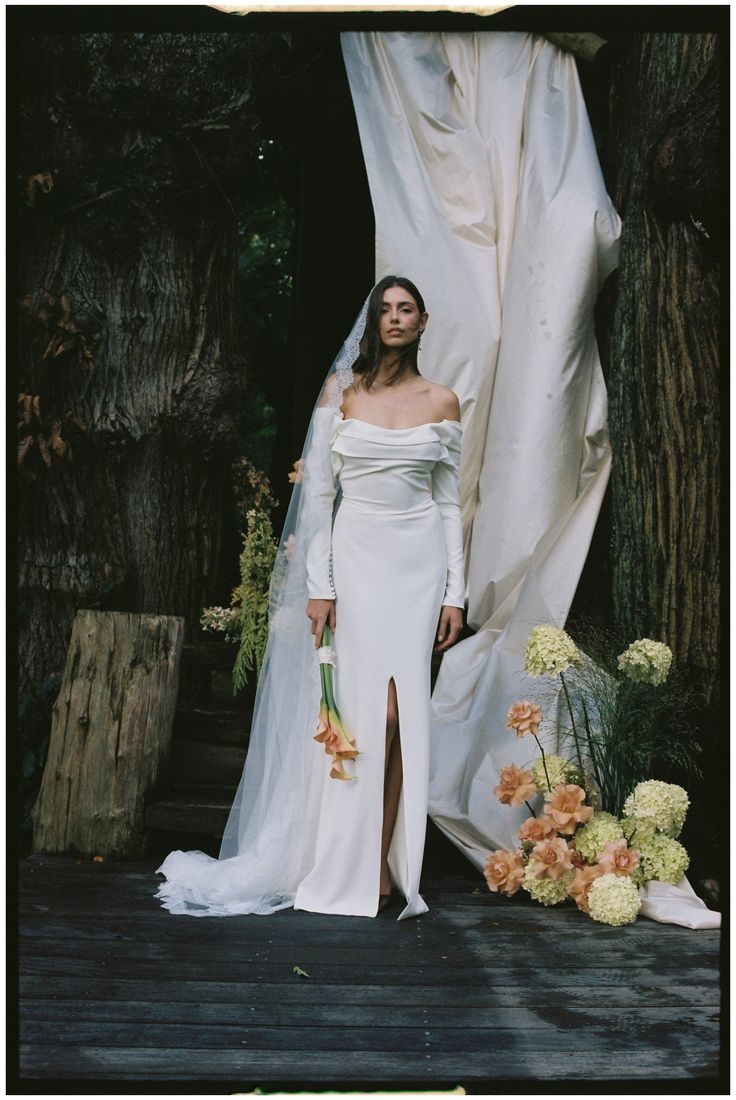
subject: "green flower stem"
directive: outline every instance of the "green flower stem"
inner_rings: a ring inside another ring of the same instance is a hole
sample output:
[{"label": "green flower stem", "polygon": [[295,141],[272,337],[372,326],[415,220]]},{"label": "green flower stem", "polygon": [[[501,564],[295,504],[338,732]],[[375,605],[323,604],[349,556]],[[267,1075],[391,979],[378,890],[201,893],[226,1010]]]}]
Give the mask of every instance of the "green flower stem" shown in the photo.
[{"label": "green flower stem", "polygon": [[551,784],[549,774],[547,769],[545,752],[536,734],[533,734],[540,750],[542,758],[543,767],[547,783],[548,790],[549,790],[551,794]]},{"label": "green flower stem", "polygon": [[583,762],[581,750],[571,702],[567,686],[564,678],[564,674],[560,672],[560,677],[565,694],[567,704],[571,719],[573,735],[576,747],[580,767],[583,777],[585,776],[585,768]]},{"label": "green flower stem", "polygon": [[581,698],[586,734],[586,740],[590,753],[593,770],[597,785],[602,799],[603,795],[603,785],[601,779],[597,754],[594,744],[594,740],[591,734],[587,709],[584,698]]}]

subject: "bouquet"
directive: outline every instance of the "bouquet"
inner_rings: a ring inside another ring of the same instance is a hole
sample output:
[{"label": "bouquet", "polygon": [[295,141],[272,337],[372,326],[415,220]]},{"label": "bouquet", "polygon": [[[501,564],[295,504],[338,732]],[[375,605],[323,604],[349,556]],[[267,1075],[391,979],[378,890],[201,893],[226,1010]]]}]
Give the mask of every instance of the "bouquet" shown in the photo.
[{"label": "bouquet", "polygon": [[336,704],[332,679],[332,668],[334,657],[330,644],[331,640],[331,629],[325,624],[320,641],[319,657],[322,693],[320,705],[317,732],[313,739],[324,744],[324,751],[333,758],[329,777],[345,780],[356,779],[344,770],[344,761],[356,758],[360,754],[355,747],[355,740],[345,727]]}]

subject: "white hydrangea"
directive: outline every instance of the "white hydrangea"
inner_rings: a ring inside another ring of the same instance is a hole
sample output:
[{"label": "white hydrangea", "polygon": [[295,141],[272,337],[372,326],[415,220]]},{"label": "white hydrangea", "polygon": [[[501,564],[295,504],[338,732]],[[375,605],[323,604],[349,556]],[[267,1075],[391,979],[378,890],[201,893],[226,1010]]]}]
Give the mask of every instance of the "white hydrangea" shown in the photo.
[{"label": "white hydrangea", "polygon": [[638,784],[625,801],[623,809],[624,815],[642,822],[649,822],[666,835],[673,838],[677,837],[682,829],[690,802],[687,792],[680,786],[656,780],[648,780]]},{"label": "white hydrangea", "polygon": [[641,639],[634,642],[618,658],[618,668],[632,681],[647,682],[655,686],[664,682],[669,672],[672,661],[672,651],[666,644],[648,639]]},{"label": "white hydrangea", "polygon": [[640,864],[631,877],[639,885],[652,880],[673,884],[679,883],[689,864],[689,856],[684,846],[678,841],[660,833],[641,845],[636,845],[640,853]]},{"label": "white hydrangea", "polygon": [[533,899],[546,906],[556,905],[564,901],[567,896],[567,888],[573,877],[574,871],[569,872],[558,880],[553,880],[549,878],[537,878],[533,871],[533,860],[527,864],[524,880],[521,887],[528,892]]},{"label": "white hydrangea", "polygon": [[641,901],[637,887],[629,877],[607,873],[595,879],[591,884],[588,891],[589,915],[596,921],[614,926],[619,926],[632,923],[636,920],[641,905]]},{"label": "white hydrangea", "polygon": [[620,823],[616,817],[605,811],[597,812],[589,823],[579,828],[574,837],[575,847],[582,857],[590,863],[596,863],[601,852],[606,843],[620,839],[624,836],[623,830]]},{"label": "white hydrangea", "polygon": [[534,676],[559,674],[580,661],[579,651],[570,637],[566,632],[549,624],[540,624],[533,629],[529,637],[525,654],[525,667],[528,674]]},{"label": "white hydrangea", "polygon": [[620,822],[624,834],[631,847],[638,847],[642,844],[652,839],[656,832],[657,828],[654,822],[648,819],[640,819],[633,817],[623,817]]},{"label": "white hydrangea", "polygon": [[550,783],[548,784],[542,757],[536,759],[530,768],[533,779],[539,790],[544,791],[549,791],[559,784],[575,783],[581,786],[583,777],[579,766],[572,761],[553,754],[545,754],[546,769],[549,776]]}]

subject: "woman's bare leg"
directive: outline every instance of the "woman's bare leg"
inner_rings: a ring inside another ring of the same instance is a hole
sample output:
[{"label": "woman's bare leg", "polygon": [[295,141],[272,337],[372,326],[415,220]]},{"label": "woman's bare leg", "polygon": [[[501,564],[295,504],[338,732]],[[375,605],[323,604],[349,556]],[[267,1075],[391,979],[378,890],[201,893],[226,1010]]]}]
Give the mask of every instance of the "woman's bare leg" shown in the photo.
[{"label": "woman's bare leg", "polygon": [[384,785],[384,807],[381,855],[380,892],[385,895],[391,891],[391,881],[387,858],[396,818],[403,776],[400,740],[398,706],[395,683],[392,677],[389,684],[386,731],[386,743]]}]

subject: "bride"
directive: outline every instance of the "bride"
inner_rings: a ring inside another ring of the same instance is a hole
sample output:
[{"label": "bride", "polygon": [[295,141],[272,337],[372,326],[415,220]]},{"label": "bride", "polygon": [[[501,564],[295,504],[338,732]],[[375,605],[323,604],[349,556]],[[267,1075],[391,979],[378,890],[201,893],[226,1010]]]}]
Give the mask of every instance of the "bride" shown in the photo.
[{"label": "bride", "polygon": [[[198,916],[272,912],[287,907],[325,913],[373,916],[389,903],[393,888],[406,899],[399,920],[428,910],[418,891],[426,829],[429,768],[430,667],[432,648],[441,653],[455,643],[461,631],[465,589],[458,485],[461,433],[459,400],[450,389],[421,377],[417,353],[428,316],[420,291],[404,276],[386,276],[373,288],[327,377],[311,420],[271,582],[268,640],[257,691],[248,757],[216,860],[202,852],[171,852],[157,870],[168,878],[155,894],[170,911]],[[321,746],[314,739],[320,699],[319,661],[334,663],[334,688],[339,711],[359,750],[348,777],[334,778]],[[320,646],[325,624],[333,631],[331,648]],[[305,607],[312,628],[297,625]]]}]

